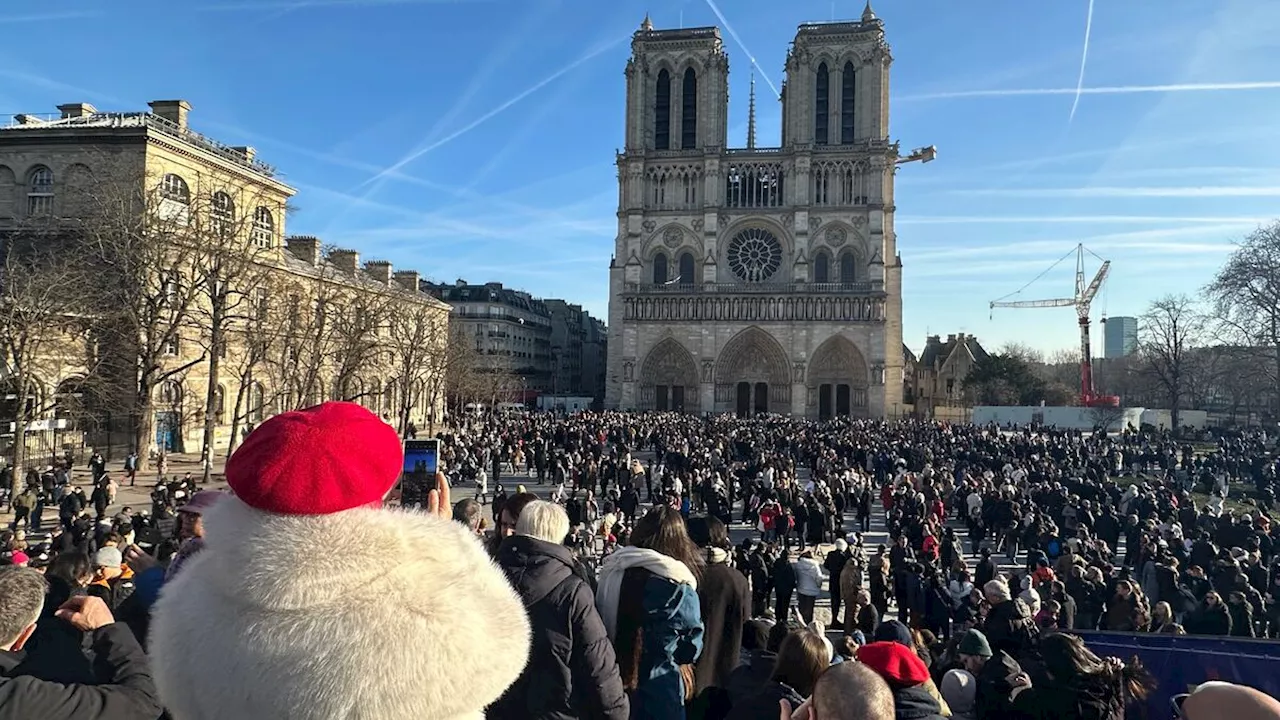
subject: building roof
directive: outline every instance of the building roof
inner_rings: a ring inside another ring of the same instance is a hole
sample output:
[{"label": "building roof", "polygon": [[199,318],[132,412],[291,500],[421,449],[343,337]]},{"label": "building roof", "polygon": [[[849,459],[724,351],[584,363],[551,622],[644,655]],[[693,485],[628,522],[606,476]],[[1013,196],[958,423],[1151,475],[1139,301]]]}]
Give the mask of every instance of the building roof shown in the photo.
[{"label": "building roof", "polygon": [[969,354],[975,362],[981,362],[990,356],[974,336],[962,333],[957,335],[949,335],[946,342],[942,342],[939,336],[930,336],[927,340],[926,345],[919,359],[919,364],[930,369],[936,369],[942,367],[959,348]]},{"label": "building roof", "polygon": [[454,285],[428,284],[429,292],[436,297],[449,303],[472,302],[492,302],[527,311],[539,316],[550,317],[550,312],[543,301],[525,292],[504,287],[501,283],[494,282],[481,285],[474,285],[460,281]]},{"label": "building roof", "polygon": [[[286,250],[281,253],[280,262],[283,269],[298,276],[320,278],[354,287],[363,287],[371,290],[384,289],[388,287],[362,269],[358,269],[354,276],[333,263],[326,257],[320,257],[316,265],[296,256],[292,251]],[[412,298],[418,302],[433,304],[445,311],[452,310],[451,306],[432,294],[422,291],[414,291],[393,282],[390,289],[398,291],[407,299]]]},{"label": "building roof", "polygon": [[0,132],[36,133],[72,129],[143,129],[157,132],[188,143],[245,169],[272,179],[277,179],[277,171],[273,166],[246,155],[245,149],[227,145],[149,112],[95,112],[81,116],[65,117],[55,115],[19,114],[12,117],[11,121],[0,126]]}]

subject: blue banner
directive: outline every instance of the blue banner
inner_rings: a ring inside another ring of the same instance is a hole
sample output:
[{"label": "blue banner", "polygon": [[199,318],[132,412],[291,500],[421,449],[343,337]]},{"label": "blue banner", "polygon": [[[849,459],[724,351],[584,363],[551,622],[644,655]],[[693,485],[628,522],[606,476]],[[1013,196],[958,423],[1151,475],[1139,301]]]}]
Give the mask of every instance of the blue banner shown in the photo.
[{"label": "blue banner", "polygon": [[1275,697],[1280,697],[1280,642],[1244,639],[1158,634],[1141,634],[1095,631],[1071,631],[1081,637],[1095,654],[1101,657],[1113,656],[1126,660],[1136,655],[1159,683],[1149,699],[1145,714],[1129,716],[1145,717],[1154,720],[1170,717],[1172,712],[1170,701],[1173,696],[1187,692],[1197,684],[1211,680],[1221,680],[1253,687]]}]

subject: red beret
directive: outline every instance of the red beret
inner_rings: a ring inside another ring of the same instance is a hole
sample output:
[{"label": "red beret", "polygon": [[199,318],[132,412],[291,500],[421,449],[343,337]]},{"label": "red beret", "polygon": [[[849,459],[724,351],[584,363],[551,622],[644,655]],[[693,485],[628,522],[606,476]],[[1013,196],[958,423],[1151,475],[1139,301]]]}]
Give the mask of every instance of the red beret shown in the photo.
[{"label": "red beret", "polygon": [[858,660],[869,667],[891,684],[900,687],[908,687],[921,684],[929,680],[930,676],[927,666],[913,650],[893,641],[880,641],[861,646],[856,654]]},{"label": "red beret", "polygon": [[396,430],[368,410],[354,403],[328,402],[308,409],[288,412],[270,418],[251,432],[227,462],[226,475],[229,486],[242,501],[258,510],[287,515],[316,515],[333,513],[381,502],[402,472],[403,448]]}]

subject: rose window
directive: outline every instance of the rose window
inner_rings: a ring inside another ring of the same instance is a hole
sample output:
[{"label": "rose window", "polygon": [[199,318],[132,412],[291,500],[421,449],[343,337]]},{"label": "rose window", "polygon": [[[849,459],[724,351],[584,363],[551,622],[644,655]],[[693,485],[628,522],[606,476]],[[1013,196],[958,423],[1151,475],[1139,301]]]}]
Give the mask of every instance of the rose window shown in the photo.
[{"label": "rose window", "polygon": [[741,279],[748,282],[761,282],[767,280],[779,269],[782,259],[782,248],[777,238],[766,230],[758,228],[749,228],[734,236],[728,246],[727,257],[730,269]]}]

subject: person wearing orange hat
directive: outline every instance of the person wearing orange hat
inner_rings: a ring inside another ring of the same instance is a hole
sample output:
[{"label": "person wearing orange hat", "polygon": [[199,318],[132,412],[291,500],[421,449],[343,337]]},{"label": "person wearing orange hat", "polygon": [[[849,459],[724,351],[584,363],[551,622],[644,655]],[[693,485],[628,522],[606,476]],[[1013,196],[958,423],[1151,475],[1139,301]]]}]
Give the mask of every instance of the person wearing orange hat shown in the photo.
[{"label": "person wearing orange hat", "polygon": [[333,402],[274,416],[255,429],[227,463],[225,475],[234,495],[221,498],[202,513],[205,546],[163,588],[152,613],[150,649],[160,696],[175,720],[213,720],[217,718],[287,718],[298,720],[344,718],[477,720],[521,673],[529,656],[530,632],[524,605],[472,533],[450,519],[449,487],[439,476],[425,512],[384,508],[383,499],[398,482],[404,455],[397,431],[357,404]]}]

